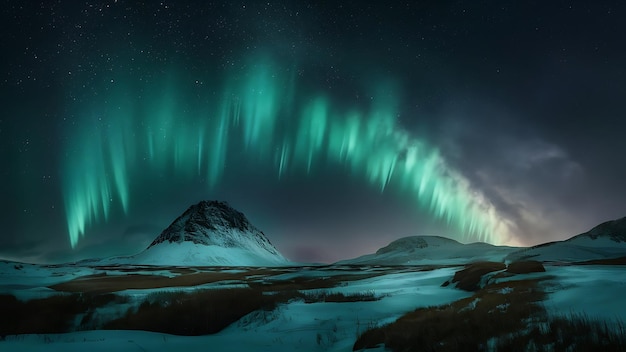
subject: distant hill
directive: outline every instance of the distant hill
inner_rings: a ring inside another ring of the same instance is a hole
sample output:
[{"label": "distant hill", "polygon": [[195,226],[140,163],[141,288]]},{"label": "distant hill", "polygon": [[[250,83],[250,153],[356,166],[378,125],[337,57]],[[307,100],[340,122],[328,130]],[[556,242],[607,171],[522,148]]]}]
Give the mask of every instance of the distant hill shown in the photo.
[{"label": "distant hill", "polygon": [[523,248],[508,255],[506,259],[512,261],[530,259],[542,261],[553,261],[576,262],[592,260],[607,259],[622,257],[626,256],[626,217],[619,219],[605,222],[593,228],[589,231],[575,236],[566,240],[547,243],[527,248]]},{"label": "distant hill", "polygon": [[506,255],[519,248],[514,247],[496,246],[485,243],[480,243],[463,244],[448,238],[437,236],[410,236],[399,239],[380,249],[375,253],[362,256],[352,259],[340,261],[336,264],[353,264],[382,265],[417,265],[440,264],[463,264],[474,261],[503,261]]}]

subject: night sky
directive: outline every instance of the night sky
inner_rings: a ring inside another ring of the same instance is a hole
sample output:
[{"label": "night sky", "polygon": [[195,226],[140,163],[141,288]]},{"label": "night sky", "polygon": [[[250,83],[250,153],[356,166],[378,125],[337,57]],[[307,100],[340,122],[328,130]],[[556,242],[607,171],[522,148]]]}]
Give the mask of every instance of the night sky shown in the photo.
[{"label": "night sky", "polygon": [[2,113],[0,117],[0,257],[31,262],[61,262],[93,257],[133,254],[141,250],[190,205],[202,200],[223,199],[245,214],[291,260],[331,262],[373,252],[396,238],[418,234],[438,234],[464,242],[484,241],[496,244],[529,245],[571,237],[604,221],[626,216],[625,108],[626,96],[626,4],[618,1],[383,1],[317,2],[295,1],[85,1],[29,1],[5,3],[0,23]]}]

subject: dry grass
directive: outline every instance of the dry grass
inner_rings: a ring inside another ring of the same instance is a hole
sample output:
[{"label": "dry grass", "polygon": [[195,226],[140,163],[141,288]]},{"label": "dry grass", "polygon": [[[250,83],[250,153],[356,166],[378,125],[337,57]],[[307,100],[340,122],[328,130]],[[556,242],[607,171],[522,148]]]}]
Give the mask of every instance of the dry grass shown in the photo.
[{"label": "dry grass", "polygon": [[478,291],[471,297],[438,307],[421,308],[405,315],[392,324],[367,331],[359,337],[354,346],[354,350],[374,347],[383,343],[386,347],[396,351],[436,351],[483,350],[490,338],[514,333],[526,328],[530,322],[539,320],[545,313],[544,309],[536,303],[544,299],[545,295],[538,285],[538,280],[521,280],[491,285]]},{"label": "dry grass", "polygon": [[322,292],[306,293],[302,294],[305,303],[328,302],[335,303],[358,302],[364,302],[377,301],[383,298],[383,296],[378,296],[372,291],[361,292],[350,294],[345,294],[340,292],[336,292],[320,291]]},{"label": "dry grass", "polygon": [[66,332],[73,328],[76,317],[82,314],[86,315],[98,308],[110,304],[124,303],[124,299],[111,294],[103,295],[85,295],[74,294],[70,295],[62,295],[22,302],[12,295],[0,295],[0,311],[3,317],[0,321],[0,338],[9,335],[32,333],[61,333]]},{"label": "dry grass", "polygon": [[[56,290],[70,292],[81,292],[18,303],[14,296],[0,296],[0,311],[10,318],[0,323],[0,336],[29,333],[57,333],[93,328],[144,330],[184,335],[197,335],[217,332],[243,316],[255,310],[272,309],[278,304],[294,299],[302,299],[308,302],[345,302],[368,301],[379,299],[372,292],[349,295],[325,292],[304,294],[304,290],[333,288],[349,281],[383,275],[384,271],[337,275],[326,277],[312,277],[300,276],[285,280],[273,280],[271,276],[294,271],[271,269],[254,269],[243,272],[196,272],[171,278],[155,275],[132,274],[109,276],[102,274],[89,276],[52,286]],[[109,293],[127,289],[151,289],[163,287],[188,287],[226,280],[236,281],[249,284],[249,288],[201,290],[186,292],[162,292],[151,294],[138,306],[130,308],[123,317],[108,321],[101,321],[102,316],[94,313],[96,308],[119,300],[123,297]]]},{"label": "dry grass", "polygon": [[336,287],[341,285],[346,282],[360,280],[379,276],[386,274],[383,272],[373,272],[375,273],[355,274],[334,275],[327,277],[309,277],[301,276],[286,280],[256,280],[247,282],[250,287],[264,291],[292,291],[299,290],[324,289]]},{"label": "dry grass", "polygon": [[[354,344],[353,350],[372,348],[382,344],[394,351],[567,351],[626,351],[626,326],[621,322],[609,322],[592,320],[583,315],[549,317],[540,302],[546,297],[540,282],[550,278],[545,277],[540,279],[528,279],[491,284],[477,291],[473,296],[443,306],[418,309],[401,317],[395,322],[388,325],[371,329],[361,335]],[[544,267],[531,262],[524,262],[512,268],[511,272],[527,273],[540,271]],[[481,264],[479,272],[485,272],[490,266]]]},{"label": "dry grass", "polygon": [[276,304],[296,298],[303,298],[302,294],[296,291],[267,294],[261,290],[245,289],[210,290],[198,290],[187,293],[183,292],[162,292],[150,295],[137,307],[129,309],[123,317],[98,324],[92,321],[95,309],[110,304],[126,303],[127,299],[112,294],[100,295],[85,295],[81,294],[61,295],[22,302],[11,295],[0,295],[0,311],[4,315],[0,322],[0,338],[10,335],[23,334],[63,333],[88,328],[96,328],[130,330],[143,330],[182,335],[197,335],[215,333],[252,311],[263,309],[273,309]]},{"label": "dry grass", "polygon": [[506,265],[504,263],[492,262],[477,262],[466,265],[464,269],[455,273],[452,283],[457,283],[456,287],[466,291],[474,291],[479,289],[482,278],[485,274],[506,269]]},{"label": "dry grass", "polygon": [[177,287],[190,287],[223,281],[239,281],[247,284],[251,287],[269,291],[299,290],[334,287],[343,282],[357,280],[383,275],[384,271],[359,274],[353,274],[335,275],[323,278],[302,276],[289,280],[271,280],[271,276],[288,273],[288,270],[264,269],[254,269],[243,272],[222,272],[218,271],[206,272],[197,272],[171,277],[156,275],[135,274],[117,275],[100,274],[86,276],[48,287],[60,292],[85,293],[97,294],[118,292],[129,289],[147,289]]},{"label": "dry grass", "polygon": [[79,278],[66,282],[51,286],[49,288],[62,292],[103,293],[110,293],[130,289],[148,289],[172,287],[188,287],[229,280],[230,281],[243,281],[252,276],[258,277],[275,275],[282,273],[274,270],[268,270],[259,269],[242,272],[202,272],[182,275],[174,277],[169,277],[157,275],[150,275],[134,274],[107,276],[106,274],[91,275]]},{"label": "dry grass", "polygon": [[125,316],[103,325],[105,329],[142,330],[181,335],[200,335],[216,333],[246,315],[257,310],[273,310],[277,304],[284,303],[294,299],[304,299],[306,303],[323,302],[344,302],[373,301],[379,299],[373,292],[369,292],[346,295],[339,293],[320,292],[304,294],[296,290],[285,290],[268,294],[262,290],[249,288],[239,288],[223,290],[197,290],[189,293],[179,292],[163,292],[151,295],[136,309],[130,309]]},{"label": "dry grass", "polygon": [[575,263],[578,265],[626,265],[626,257],[618,257],[620,258],[603,259],[593,260]]},{"label": "dry grass", "polygon": [[144,271],[142,272],[151,271],[168,271],[172,273],[181,274],[181,275],[194,273],[196,270],[186,267],[179,267],[171,266],[173,267],[163,266],[137,265],[128,266],[116,265],[100,265],[98,266],[93,266],[94,269],[106,271],[117,271],[127,273],[135,273],[139,271]]},{"label": "dry grass", "polygon": [[247,288],[240,289],[214,290],[199,290],[188,293],[181,292],[171,293],[162,293],[146,300],[136,309],[130,309],[124,317],[109,322],[104,325],[104,329],[125,330],[142,330],[181,335],[200,335],[216,333],[242,317],[256,310],[263,309],[270,310],[274,309],[276,304],[287,301],[292,298],[292,293],[286,294],[267,295],[260,291]]},{"label": "dry grass", "polygon": [[494,348],[499,351],[615,351],[626,351],[626,328],[623,322],[618,321],[610,322],[590,319],[587,315],[576,315],[550,317],[546,323],[535,326],[528,331],[519,332],[498,340]]},{"label": "dry grass", "polygon": [[530,260],[532,261],[522,261],[510,263],[507,268],[506,272],[514,274],[522,274],[538,272],[546,272],[545,268],[541,262]]}]

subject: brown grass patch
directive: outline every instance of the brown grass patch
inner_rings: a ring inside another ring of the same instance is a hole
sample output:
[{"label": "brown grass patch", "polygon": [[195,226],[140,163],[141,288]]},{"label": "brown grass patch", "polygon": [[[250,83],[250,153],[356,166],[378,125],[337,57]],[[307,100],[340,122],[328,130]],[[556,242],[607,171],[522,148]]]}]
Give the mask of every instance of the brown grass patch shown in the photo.
[{"label": "brown grass patch", "polygon": [[221,290],[197,290],[189,293],[179,292],[163,292],[150,295],[137,309],[129,309],[124,317],[114,320],[104,325],[104,329],[125,330],[141,330],[159,332],[180,335],[202,335],[216,333],[253,311],[262,310],[273,310],[277,304],[287,302],[293,299],[304,299],[306,303],[323,302],[342,302],[373,301],[379,299],[372,293],[361,293],[350,295],[324,292],[305,294],[298,291],[289,290],[267,295],[263,290],[247,288]]},{"label": "brown grass patch", "polygon": [[538,272],[546,272],[545,268],[541,262],[537,261],[531,261],[523,261],[510,263],[507,268],[506,272],[516,274],[522,274]]},{"label": "brown grass patch", "polygon": [[101,265],[99,266],[93,266],[94,269],[100,270],[113,271],[117,271],[127,273],[135,273],[139,271],[169,271],[173,273],[184,275],[185,274],[190,274],[196,272],[196,271],[190,268],[185,267],[167,266],[160,266],[138,265],[127,266],[117,265]]},{"label": "brown grass patch", "polygon": [[588,261],[574,263],[577,265],[626,265],[626,256],[624,257],[606,259],[590,260]]},{"label": "brown grass patch", "polygon": [[20,301],[13,295],[0,295],[0,311],[3,317],[0,321],[0,338],[9,335],[31,333],[61,333],[69,331],[73,327],[76,316],[82,314],[86,315],[98,308],[111,303],[122,303],[124,299],[111,294],[103,295],[85,295],[73,294],[71,295],[61,295],[40,299],[36,299],[24,302]]},{"label": "brown grass patch", "polygon": [[259,289],[265,291],[291,291],[300,290],[321,289],[332,288],[340,285],[345,282],[360,280],[384,275],[386,273],[380,272],[373,272],[375,273],[357,274],[353,274],[335,275],[327,277],[312,277],[300,276],[285,280],[260,280],[248,281],[248,285],[252,288]]},{"label": "brown grass patch", "polygon": [[577,315],[548,317],[544,308],[538,303],[546,298],[539,282],[550,278],[546,277],[541,279],[511,281],[492,284],[476,292],[473,296],[443,306],[418,309],[405,315],[392,324],[368,330],[359,337],[354,345],[352,350],[359,350],[383,345],[394,351],[482,351],[486,350],[501,351],[626,351],[626,325],[619,321],[612,322],[593,320],[583,315]]},{"label": "brown grass patch", "polygon": [[414,350],[437,351],[482,350],[486,348],[486,343],[489,338],[513,333],[526,328],[531,321],[535,321],[545,314],[544,309],[536,303],[544,299],[545,294],[538,286],[538,280],[521,280],[490,285],[486,288],[478,291],[471,297],[438,307],[421,308],[405,315],[392,324],[367,331],[358,338],[352,349],[357,350],[374,347],[384,343],[386,347],[396,351],[410,351]]},{"label": "brown grass patch", "polygon": [[104,329],[125,330],[141,330],[159,332],[180,335],[200,335],[216,333],[245,315],[259,309],[272,310],[277,303],[284,302],[298,295],[294,293],[271,295],[264,294],[260,290],[244,289],[208,290],[199,290],[188,293],[179,292],[175,293],[160,293],[157,298],[147,299],[136,309],[130,309],[124,317],[112,321],[104,325]]},{"label": "brown grass patch", "polygon": [[350,294],[346,294],[339,292],[335,292],[321,291],[323,292],[305,293],[301,295],[304,299],[305,303],[328,302],[335,303],[358,302],[365,302],[378,301],[384,297],[375,295],[374,291],[369,291],[361,292]]},{"label": "brown grass patch", "polygon": [[268,291],[302,290],[320,288],[332,288],[343,282],[358,280],[384,275],[384,271],[359,274],[350,274],[334,275],[327,277],[313,277],[301,276],[288,280],[267,280],[272,276],[292,272],[288,269],[279,270],[275,269],[253,269],[243,272],[224,272],[220,271],[198,272],[171,277],[156,275],[135,274],[115,275],[97,274],[82,277],[48,287],[60,292],[87,293],[97,294],[110,293],[130,289],[147,289],[177,287],[190,287],[223,281],[240,281],[252,287]]},{"label": "brown grass patch", "polygon": [[272,270],[259,269],[242,272],[202,272],[182,275],[174,277],[169,277],[157,275],[125,274],[127,275],[111,275],[101,274],[82,277],[66,282],[50,286],[49,288],[59,291],[64,292],[101,293],[108,293],[131,289],[148,289],[172,287],[188,287],[228,280],[237,281],[242,281],[251,276],[261,277],[283,273]]},{"label": "brown grass patch", "polygon": [[[210,334],[220,330],[254,310],[273,309],[277,304],[294,299],[303,299],[308,302],[349,302],[378,300],[373,293],[362,293],[351,295],[325,292],[304,295],[303,290],[332,288],[349,281],[384,275],[384,271],[353,274],[347,273],[325,277],[296,276],[286,280],[273,280],[271,276],[287,273],[294,273],[294,269],[265,269],[261,268],[240,272],[215,271],[205,272],[196,272],[173,277],[134,274],[116,275],[97,274],[83,277],[52,286],[56,290],[74,293],[14,304],[17,300],[12,296],[0,297],[0,307],[16,325],[0,325],[0,333],[4,335],[31,333],[57,333],[85,329],[136,329],[186,335]],[[163,292],[148,295],[147,299],[138,306],[131,307],[123,317],[108,321],[101,319],[114,319],[97,314],[94,309],[108,303],[102,302],[102,297],[115,301],[120,297],[110,293],[128,289],[148,289],[172,287],[189,287],[226,280],[248,284],[250,288],[199,290],[188,292]]]},{"label": "brown grass patch", "polygon": [[610,322],[590,319],[587,315],[574,314],[567,316],[560,316],[550,317],[546,323],[532,327],[529,331],[519,332],[497,340],[496,349],[502,351],[626,351],[626,327],[622,321],[614,321]]},{"label": "brown grass patch", "polygon": [[455,273],[452,283],[457,283],[456,287],[466,291],[474,291],[479,289],[482,278],[486,274],[492,272],[506,269],[506,265],[504,263],[492,262],[477,262],[466,265],[465,268]]}]

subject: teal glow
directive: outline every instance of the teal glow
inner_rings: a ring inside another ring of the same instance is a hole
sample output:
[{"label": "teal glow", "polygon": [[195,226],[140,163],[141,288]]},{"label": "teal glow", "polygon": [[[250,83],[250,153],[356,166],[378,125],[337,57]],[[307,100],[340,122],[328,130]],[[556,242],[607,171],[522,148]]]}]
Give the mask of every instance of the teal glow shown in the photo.
[{"label": "teal glow", "polygon": [[370,106],[355,106],[345,110],[338,109],[331,99],[323,94],[311,95],[298,92],[293,74],[285,79],[281,76],[279,66],[262,62],[251,66],[244,74],[228,77],[216,96],[216,85],[199,86],[197,82],[155,77],[151,82],[139,85],[119,79],[115,85],[107,89],[108,95],[98,97],[99,103],[88,105],[75,129],[70,133],[64,167],[64,194],[70,243],[74,248],[91,224],[107,221],[113,208],[128,214],[133,205],[133,187],[139,175],[172,173],[175,177],[203,179],[208,189],[218,187],[230,158],[245,158],[251,162],[259,162],[273,169],[279,180],[299,171],[313,174],[321,168],[340,167],[350,169],[352,174],[361,176],[382,192],[390,187],[413,196],[418,205],[460,232],[459,239],[502,244],[509,234],[506,225],[493,206],[460,175],[449,167],[437,149],[414,137],[397,125],[398,110],[392,89],[383,87],[372,98]]},{"label": "teal glow", "polygon": [[309,105],[305,106],[300,118],[300,123],[297,134],[295,148],[295,156],[300,160],[304,161],[307,173],[310,173],[312,168],[314,159],[322,150],[326,132],[326,125],[328,117],[327,104],[325,99],[319,97],[314,99]]}]

